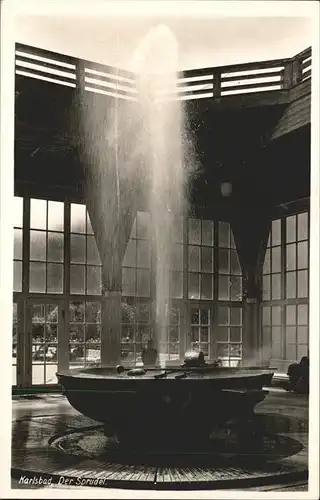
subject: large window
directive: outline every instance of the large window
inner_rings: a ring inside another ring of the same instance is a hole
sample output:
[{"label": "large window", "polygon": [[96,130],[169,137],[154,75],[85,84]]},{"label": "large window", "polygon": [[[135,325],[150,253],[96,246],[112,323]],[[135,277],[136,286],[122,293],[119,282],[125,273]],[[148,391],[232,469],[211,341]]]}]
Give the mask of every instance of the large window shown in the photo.
[{"label": "large window", "polygon": [[13,290],[16,292],[22,292],[22,272],[23,250],[23,198],[19,197],[15,197],[14,200],[14,271]]},{"label": "large window", "polygon": [[64,247],[64,202],[59,202],[35,199],[31,199],[30,206],[30,244],[29,291],[39,293],[52,293],[59,294],[63,293],[63,275]]},{"label": "large window", "polygon": [[[15,197],[14,236],[14,299],[21,307],[19,316],[14,305],[13,350],[13,370],[16,375],[18,319],[26,325],[31,341],[21,348],[21,353],[30,343],[32,351],[32,370],[24,374],[38,384],[56,383],[55,374],[58,362],[67,364],[66,347],[69,343],[69,365],[78,367],[101,362],[101,308],[104,302],[101,290],[102,265],[90,220],[85,204],[39,199]],[[171,245],[168,265],[170,306],[164,322],[167,326],[167,337],[161,340],[160,352],[164,360],[179,360],[182,349],[188,349],[192,346],[201,348],[208,359],[218,356],[227,364],[233,364],[242,357],[242,316],[241,312],[242,288],[241,270],[230,223],[198,219],[177,217],[171,227]],[[122,297],[120,339],[122,361],[131,363],[140,359],[142,349],[154,335],[155,323],[156,256],[152,243],[152,222],[148,213],[139,211],[136,215],[122,262]],[[298,239],[295,243],[299,255],[302,240]],[[296,323],[297,333],[303,325]],[[302,232],[297,221],[297,234]],[[298,267],[296,273],[305,269]]]},{"label": "large window", "polygon": [[97,246],[91,225],[89,216],[87,213],[85,205],[75,204],[71,204],[70,247],[70,293],[80,295],[101,295],[101,262]]},{"label": "large window", "polygon": [[17,303],[13,301],[13,308],[12,329],[12,384],[16,386],[17,380],[17,354],[18,344],[17,346],[18,340],[18,322],[17,307]]},{"label": "large window", "polygon": [[264,355],[275,366],[280,370],[286,371],[289,364],[295,361],[299,361],[301,357],[308,354],[308,303],[309,263],[309,219],[307,211],[272,221],[263,268],[263,305],[262,324]]}]

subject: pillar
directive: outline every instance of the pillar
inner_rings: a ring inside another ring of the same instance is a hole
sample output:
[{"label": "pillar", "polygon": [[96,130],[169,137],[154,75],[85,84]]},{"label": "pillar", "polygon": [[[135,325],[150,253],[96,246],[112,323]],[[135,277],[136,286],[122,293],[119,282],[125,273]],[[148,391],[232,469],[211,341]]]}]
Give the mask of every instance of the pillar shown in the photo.
[{"label": "pillar", "polygon": [[243,363],[258,364],[262,363],[261,354],[261,300],[262,294],[261,273],[266,245],[269,231],[269,223],[266,214],[262,211],[253,207],[246,209],[238,209],[231,223],[234,236],[242,269],[243,277]]}]

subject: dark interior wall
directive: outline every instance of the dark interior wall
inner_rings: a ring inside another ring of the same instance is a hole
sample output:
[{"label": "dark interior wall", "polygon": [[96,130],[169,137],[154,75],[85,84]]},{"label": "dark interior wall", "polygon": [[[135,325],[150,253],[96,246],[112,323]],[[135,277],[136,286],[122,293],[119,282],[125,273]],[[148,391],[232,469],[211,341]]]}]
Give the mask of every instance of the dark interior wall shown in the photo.
[{"label": "dark interior wall", "polygon": [[[231,216],[241,208],[248,210],[253,209],[263,212],[273,206],[310,196],[310,125],[274,140],[269,140],[272,129],[283,112],[283,105],[224,110],[207,102],[192,102],[186,106],[189,128],[192,134],[197,164],[197,169],[189,186],[190,198],[194,215],[231,220]],[[25,194],[62,199],[69,198],[73,201],[83,201],[85,197],[85,183],[83,159],[80,153],[79,136],[76,131],[74,91],[70,88],[16,76],[15,137],[15,166],[14,170],[16,194]],[[233,186],[232,196],[227,199],[222,197],[220,189],[221,181],[230,180]]]}]

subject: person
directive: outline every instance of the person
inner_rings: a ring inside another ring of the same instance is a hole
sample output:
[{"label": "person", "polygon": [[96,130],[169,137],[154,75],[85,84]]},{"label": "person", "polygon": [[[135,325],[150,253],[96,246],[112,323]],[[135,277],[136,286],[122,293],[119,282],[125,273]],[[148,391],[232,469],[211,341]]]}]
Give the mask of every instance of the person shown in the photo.
[{"label": "person", "polygon": [[157,351],[155,347],[155,343],[154,339],[150,338],[148,342],[147,346],[142,349],[141,357],[142,361],[145,366],[154,366],[156,363],[158,355]]},{"label": "person", "polygon": [[309,390],[309,360],[308,356],[303,356],[299,363],[295,363],[291,364],[288,368],[287,374],[289,378],[288,391],[291,391],[301,393],[307,393]]}]

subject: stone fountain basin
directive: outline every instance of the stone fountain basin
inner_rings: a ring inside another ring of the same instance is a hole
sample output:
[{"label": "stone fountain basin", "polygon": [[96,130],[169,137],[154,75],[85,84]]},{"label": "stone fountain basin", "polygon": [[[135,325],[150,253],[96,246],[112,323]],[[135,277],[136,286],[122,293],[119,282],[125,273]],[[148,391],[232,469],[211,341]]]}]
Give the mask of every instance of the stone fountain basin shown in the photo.
[{"label": "stone fountain basin", "polygon": [[201,367],[177,368],[170,373],[170,368],[163,379],[154,377],[163,374],[163,370],[156,368],[147,369],[145,375],[135,376],[128,375],[129,369],[125,369],[120,375],[114,367],[100,367],[77,369],[57,373],[57,377],[70,404],[78,411],[84,415],[104,424],[106,435],[116,435],[122,444],[138,446],[166,446],[170,443],[175,446],[208,439],[212,430],[231,420],[241,422],[250,421],[255,406],[264,399],[268,392],[262,388],[270,385],[274,372],[268,369],[250,368]]}]

